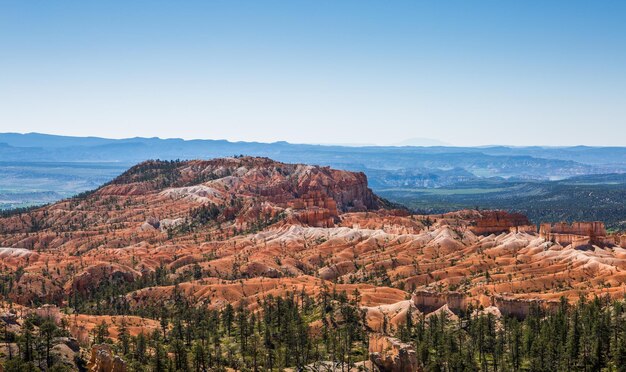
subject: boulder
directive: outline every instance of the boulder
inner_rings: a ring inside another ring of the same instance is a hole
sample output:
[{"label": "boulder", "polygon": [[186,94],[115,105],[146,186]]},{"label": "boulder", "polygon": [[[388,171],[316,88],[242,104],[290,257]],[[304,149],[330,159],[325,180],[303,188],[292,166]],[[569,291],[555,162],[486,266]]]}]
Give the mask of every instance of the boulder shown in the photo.
[{"label": "boulder", "polygon": [[53,346],[51,352],[52,357],[57,363],[66,367],[70,370],[77,370],[79,369],[75,362],[76,358],[79,354],[79,351],[73,349],[65,343],[58,343]]},{"label": "boulder", "polygon": [[183,223],[184,223],[184,219],[182,218],[178,218],[174,219],[164,219],[160,221],[160,228],[163,232],[164,230],[175,228],[179,226]]},{"label": "boulder", "polygon": [[95,372],[127,372],[126,363],[118,356],[113,355],[111,347],[105,344],[101,344],[92,346],[91,356],[88,365],[87,364],[88,371]]},{"label": "boulder", "polygon": [[146,222],[145,222],[141,224],[139,228],[140,231],[154,231],[156,230],[154,226]]},{"label": "boulder", "polygon": [[416,352],[411,344],[403,343],[398,339],[380,334],[371,334],[369,345],[370,361],[382,372],[413,372],[419,370],[417,360]]},{"label": "boulder", "polygon": [[160,227],[160,223],[159,219],[153,216],[151,216],[147,218],[145,223],[149,224],[151,226],[155,229],[157,229]]},{"label": "boulder", "polygon": [[71,350],[74,352],[79,352],[80,350],[80,346],[77,339],[72,337],[58,337],[54,339],[54,344],[62,344],[66,346]]}]

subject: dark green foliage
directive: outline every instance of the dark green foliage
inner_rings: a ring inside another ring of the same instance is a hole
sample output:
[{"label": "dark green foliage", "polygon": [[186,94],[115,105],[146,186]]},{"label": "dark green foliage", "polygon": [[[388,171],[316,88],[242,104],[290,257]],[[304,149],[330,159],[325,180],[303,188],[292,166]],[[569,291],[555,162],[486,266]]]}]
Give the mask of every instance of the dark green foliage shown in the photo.
[{"label": "dark green foliage", "polygon": [[216,220],[219,215],[220,215],[221,211],[215,204],[211,203],[210,204],[201,206],[192,210],[189,217],[194,224],[205,225],[212,221]]},{"label": "dark green foliage", "polygon": [[379,189],[374,188],[375,192],[395,202],[403,204],[421,214],[443,213],[463,209],[498,209],[523,213],[534,223],[565,221],[603,221],[609,229],[624,230],[626,217],[626,176],[620,175],[610,178],[605,175],[587,176],[557,181],[533,180],[526,181],[491,178],[473,180],[441,188],[408,188],[404,187]]},{"label": "dark green foliage", "polygon": [[548,314],[535,307],[523,321],[510,317],[497,318],[490,314],[466,315],[457,321],[450,320],[445,313],[422,319],[414,325],[409,324],[398,332],[403,341],[415,344],[419,363],[424,369],[430,371],[577,371],[624,370],[626,335],[626,311],[623,301],[612,301],[602,298],[596,298],[592,301],[581,300],[577,305],[569,305],[563,301],[559,309]]},{"label": "dark green foliage", "polygon": [[[312,298],[303,293],[289,293],[282,297],[269,296],[255,304],[258,311],[251,312],[245,301],[217,310],[195,304],[175,291],[170,301],[152,306],[145,306],[126,313],[160,320],[162,327],[149,334],[130,336],[125,323],[120,324],[118,340],[114,344],[117,354],[125,359],[131,371],[218,371],[227,368],[238,370],[279,370],[290,367],[299,370],[315,362],[332,361],[345,370],[356,362],[367,359],[367,329],[363,321],[364,314],[357,304],[358,291],[350,301],[345,293],[333,291],[324,285],[318,297]],[[596,298],[590,301],[582,299],[574,306],[563,301],[558,309],[548,313],[536,307],[522,320],[512,317],[498,318],[489,313],[473,312],[471,308],[455,321],[444,312],[426,318],[422,313],[416,321],[410,317],[406,324],[394,330],[387,324],[387,330],[403,341],[414,345],[418,362],[425,371],[626,371],[626,307],[624,301],[612,301],[606,298]],[[48,320],[30,316],[24,323],[19,335],[2,332],[2,342],[17,342],[19,354],[4,362],[5,371],[65,370],[49,353],[55,337],[67,334]],[[92,335],[93,342],[110,342],[107,327],[97,326]],[[108,314],[116,309],[103,306],[100,310]]]},{"label": "dark green foliage", "polygon": [[[326,288],[317,300],[302,293],[276,297],[269,296],[256,304],[259,312],[251,312],[243,301],[236,306],[228,305],[221,310],[212,310],[205,307],[198,307],[175,292],[172,296],[172,301],[153,307],[148,306],[129,313],[161,320],[162,328],[149,335],[128,336],[125,324],[121,327],[119,340],[116,344],[117,352],[124,357],[131,369],[142,370],[140,366],[148,365],[150,371],[194,371],[221,370],[226,367],[238,370],[278,370],[289,367],[301,369],[306,365],[321,361],[334,361],[345,368],[367,358],[367,339],[362,312],[354,301],[349,301],[344,293],[330,292]],[[323,331],[311,332],[311,324],[316,321],[324,324]]]},{"label": "dark green foliage", "polygon": [[[11,351],[8,355],[3,355],[3,364],[5,372],[14,371],[69,371],[53,353],[56,338],[69,336],[67,331],[57,326],[51,319],[38,317],[32,314],[26,317],[22,323],[21,332],[17,335],[11,332],[7,332],[6,328],[0,332],[0,343],[15,343],[18,348],[18,353],[14,355]],[[12,350],[7,348],[8,351]]]},{"label": "dark green foliage", "polygon": [[26,207],[22,207],[10,209],[0,209],[0,218],[5,218],[17,215],[30,213],[31,212],[43,207],[47,206],[49,204],[45,204],[43,205],[39,205]]},{"label": "dark green foliage", "polygon": [[[153,188],[158,189],[173,187],[179,187],[200,184],[220,177],[213,173],[203,173],[198,175],[192,179],[185,179],[178,170],[189,162],[178,160],[157,160],[145,161],[134,166],[116,178],[104,185],[115,184],[127,184],[139,182],[146,182],[151,184]],[[89,195],[88,191],[85,195]]]},{"label": "dark green foliage", "polygon": [[155,188],[162,188],[174,186],[176,182],[180,181],[181,177],[178,168],[181,164],[180,160],[167,161],[159,160],[151,160],[137,164],[110,182],[109,184],[127,184],[139,182],[149,182],[153,184]]}]

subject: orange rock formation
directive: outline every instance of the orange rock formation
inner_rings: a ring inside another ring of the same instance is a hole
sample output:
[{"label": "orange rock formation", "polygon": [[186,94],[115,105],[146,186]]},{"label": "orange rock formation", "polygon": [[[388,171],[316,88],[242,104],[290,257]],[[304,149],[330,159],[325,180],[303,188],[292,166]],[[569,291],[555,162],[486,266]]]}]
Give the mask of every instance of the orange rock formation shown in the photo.
[{"label": "orange rock formation", "polygon": [[369,343],[370,361],[382,372],[411,372],[418,371],[417,355],[412,345],[403,343],[398,339],[379,334],[371,334]]},{"label": "orange rock formation", "polygon": [[[387,204],[370,191],[364,175],[321,167],[280,163],[263,158],[243,158],[203,161],[142,163],[94,192],[0,220],[0,272],[12,276],[13,284],[7,295],[12,302],[27,306],[35,301],[65,306],[73,295],[81,295],[108,286],[138,283],[165,268],[168,281],[180,283],[176,286],[150,286],[131,291],[113,299],[131,307],[166,304],[182,297],[198,306],[216,307],[242,303],[256,311],[257,299],[300,292],[316,295],[324,288],[345,292],[353,298],[358,294],[370,330],[383,333],[385,320],[395,329],[410,316],[432,311],[459,312],[471,304],[522,317],[535,305],[550,308],[562,297],[575,302],[581,295],[623,296],[626,280],[626,248],[605,246],[608,239],[601,223],[542,225],[540,233],[524,216],[498,211],[461,211],[437,215],[411,215],[407,211],[383,209]],[[122,318],[72,313],[67,320],[73,336],[85,342],[92,328],[104,321],[114,338]],[[124,316],[132,335],[159,327],[153,320]],[[589,249],[577,249],[581,238]],[[380,365],[390,358],[380,353]],[[50,307],[38,311],[57,313]]]},{"label": "orange rock formation", "polygon": [[92,348],[90,359],[87,367],[90,372],[126,372],[126,364],[119,356],[115,356],[110,346],[105,344],[95,345]]},{"label": "orange rock formation", "polygon": [[563,222],[552,224],[543,222],[540,226],[540,236],[545,239],[563,245],[571,245],[575,247],[586,245],[595,244],[606,245],[615,243],[611,237],[607,237],[605,227],[603,222],[596,221],[594,222],[577,222],[569,224]]}]

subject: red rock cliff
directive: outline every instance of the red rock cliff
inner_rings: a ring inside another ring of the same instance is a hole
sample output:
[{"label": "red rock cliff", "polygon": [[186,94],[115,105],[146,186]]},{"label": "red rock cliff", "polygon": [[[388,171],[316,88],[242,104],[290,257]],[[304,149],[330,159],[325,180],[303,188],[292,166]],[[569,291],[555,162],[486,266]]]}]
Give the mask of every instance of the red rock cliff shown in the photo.
[{"label": "red rock cliff", "polygon": [[473,218],[469,229],[476,234],[484,235],[485,234],[509,232],[536,232],[536,228],[525,215],[518,213],[510,213],[502,211],[481,211],[479,216]]},{"label": "red rock cliff", "polygon": [[604,223],[599,221],[592,222],[576,222],[569,224],[562,222],[552,224],[550,223],[542,223],[540,227],[540,237],[548,241],[551,241],[564,246],[570,245],[577,246],[589,244],[613,244],[612,239],[607,237]]}]

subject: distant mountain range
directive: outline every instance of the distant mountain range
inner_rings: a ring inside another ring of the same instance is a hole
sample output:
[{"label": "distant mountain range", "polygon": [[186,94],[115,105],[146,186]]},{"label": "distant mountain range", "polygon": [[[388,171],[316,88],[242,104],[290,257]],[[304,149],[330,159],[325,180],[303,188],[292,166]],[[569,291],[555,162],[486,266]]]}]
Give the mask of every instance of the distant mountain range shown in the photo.
[{"label": "distant mountain range", "polygon": [[[196,140],[145,138],[112,139],[93,137],[75,137],[40,134],[0,133],[0,210],[50,202],[95,188],[112,179],[134,164],[150,159],[208,159],[238,155],[262,156],[289,163],[303,163],[364,172],[368,177],[370,187],[388,199],[427,212],[437,212],[476,207],[500,208],[524,212],[534,219],[596,219],[603,215],[610,226],[624,226],[626,219],[624,198],[626,194],[626,147],[519,147],[497,146],[479,147],[425,146],[354,146],[243,142],[231,142],[224,140]],[[568,184],[558,181],[572,179]]]},{"label": "distant mountain range", "polygon": [[206,159],[240,154],[269,157],[282,161],[318,164],[354,170],[368,170],[429,169],[437,171],[460,168],[480,177],[489,176],[546,178],[565,178],[576,175],[622,172],[626,171],[626,147],[508,147],[504,146],[482,147],[456,147],[442,146],[420,147],[369,146],[361,147],[292,144],[285,142],[266,143],[250,142],[231,142],[224,140],[196,140],[145,138],[110,139],[94,137],[73,137],[31,133],[27,134],[1,133],[0,138],[0,158],[4,161],[107,162],[136,163],[148,159]]}]

